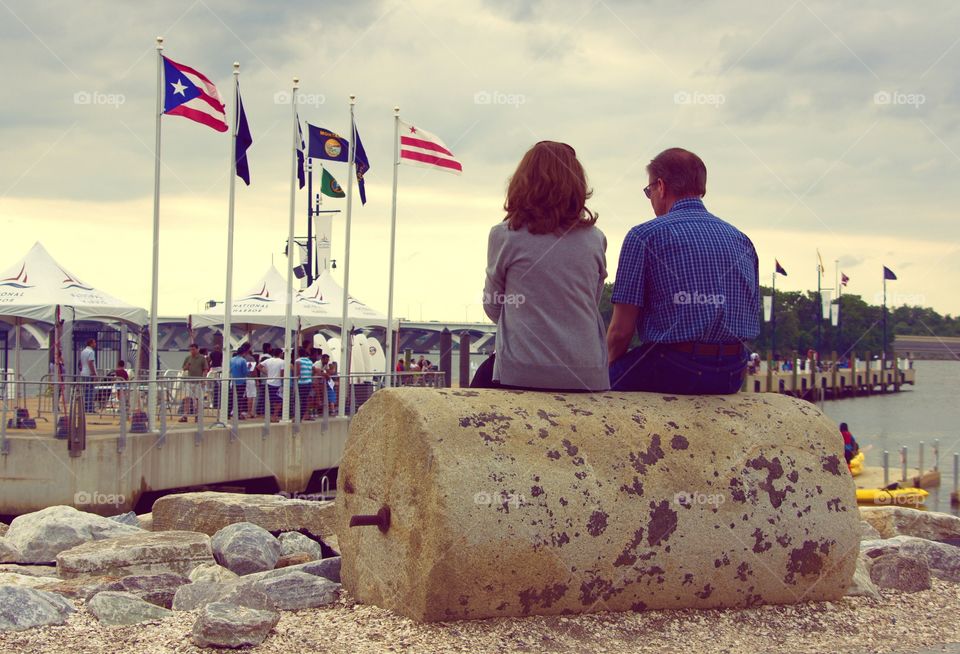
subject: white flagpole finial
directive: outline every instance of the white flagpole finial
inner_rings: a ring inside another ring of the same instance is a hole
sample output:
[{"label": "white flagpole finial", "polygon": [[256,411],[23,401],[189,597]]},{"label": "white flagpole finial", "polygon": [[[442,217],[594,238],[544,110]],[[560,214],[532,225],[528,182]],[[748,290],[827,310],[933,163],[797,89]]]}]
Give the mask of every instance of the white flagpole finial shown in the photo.
[{"label": "white flagpole finial", "polygon": [[349,98],[350,104],[353,105],[356,103],[356,96],[354,95],[350,95]]},{"label": "white flagpole finial", "polygon": [[299,81],[300,81],[298,77],[294,77],[293,80],[293,88],[296,89],[299,87]]},{"label": "white flagpole finial", "polygon": [[157,49],[162,49],[163,46],[162,46],[164,39],[161,35],[156,37]]},{"label": "white flagpole finial", "polygon": [[235,61],[233,64],[234,72],[234,74],[238,74],[239,72],[240,67],[240,63]]}]

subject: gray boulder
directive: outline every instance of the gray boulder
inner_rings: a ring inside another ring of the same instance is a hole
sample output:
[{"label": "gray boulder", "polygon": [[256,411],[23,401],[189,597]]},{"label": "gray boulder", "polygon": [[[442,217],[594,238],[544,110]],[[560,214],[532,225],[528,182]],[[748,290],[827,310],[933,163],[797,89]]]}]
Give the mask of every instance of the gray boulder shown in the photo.
[{"label": "gray boulder", "polygon": [[102,541],[88,542],[60,553],[57,557],[58,574],[64,579],[87,575],[95,576],[109,575],[119,577],[134,575],[152,575],[166,573],[185,576],[199,564],[213,562],[209,537],[202,533],[170,531],[164,532],[147,532],[138,528],[123,527],[134,530],[134,534]]},{"label": "gray boulder", "polygon": [[41,626],[65,624],[67,618],[75,609],[68,601],[58,595],[36,589],[10,586],[0,586],[0,631],[17,631]]},{"label": "gray boulder", "polygon": [[17,563],[20,558],[20,552],[17,546],[4,537],[0,536],[0,563]]},{"label": "gray boulder", "polygon": [[176,592],[172,605],[173,611],[188,611],[197,609],[216,602],[220,602],[264,610],[274,610],[275,606],[270,598],[260,589],[247,584],[240,586],[238,580],[226,582],[207,582],[201,581],[181,586]]},{"label": "gray boulder", "polygon": [[138,515],[137,518],[139,527],[147,531],[152,531],[153,523],[153,517],[152,513],[145,513],[147,514]]},{"label": "gray boulder", "polygon": [[218,531],[211,540],[214,557],[218,563],[239,575],[244,575],[274,569],[281,554],[281,546],[279,541],[263,528],[249,522],[241,522],[226,526]]},{"label": "gray boulder", "polygon": [[198,566],[191,571],[189,575],[189,582],[196,582],[205,581],[210,582],[222,582],[237,578],[237,574],[216,563],[206,563]]},{"label": "gray boulder", "polygon": [[261,644],[280,619],[279,614],[273,611],[254,609],[221,602],[214,602],[204,607],[193,626],[191,638],[194,644],[200,647],[239,648],[246,647],[255,647]]},{"label": "gray boulder", "polygon": [[28,587],[35,588],[44,586],[52,581],[52,579],[32,575],[4,572],[0,572],[0,586],[5,586]]},{"label": "gray boulder", "polygon": [[88,601],[99,593],[107,591],[129,593],[151,604],[170,609],[177,588],[190,582],[187,578],[172,574],[165,573],[154,575],[133,575],[120,578],[112,576],[85,576],[62,580],[48,579],[44,585],[38,587],[44,590],[58,594],[68,598]]},{"label": "gray boulder", "polygon": [[880,506],[876,507],[859,507],[861,519],[871,524],[879,533],[882,538],[891,538],[898,535],[912,536],[932,540],[943,540],[951,538],[960,538],[960,518],[948,514],[897,506]]},{"label": "gray boulder", "polygon": [[164,573],[153,575],[129,575],[109,584],[109,591],[127,592],[151,604],[167,609],[171,608],[174,596],[178,588],[190,583],[188,578],[170,573]]},{"label": "gray boulder", "polygon": [[[272,578],[254,581],[253,587],[262,591],[270,599],[277,609],[284,610],[292,610],[325,606],[331,605],[337,601],[340,585],[327,579],[302,572],[294,572],[289,574]],[[241,581],[241,585],[248,586]]]},{"label": "gray boulder", "polygon": [[898,590],[904,592],[916,592],[930,589],[932,585],[930,571],[925,558],[918,558],[900,553],[883,554],[872,562],[870,569],[870,578],[878,587]]},{"label": "gray boulder", "polygon": [[142,533],[140,529],[95,514],[83,512],[68,506],[54,506],[39,511],[19,516],[13,520],[5,537],[20,550],[20,561],[26,563],[53,563],[59,553],[85,543],[128,535]]},{"label": "gray boulder", "polygon": [[169,610],[145,601],[132,593],[127,592],[106,591],[96,594],[87,604],[87,608],[103,625],[129,625],[151,620],[159,620],[173,613]]},{"label": "gray boulder", "polygon": [[58,578],[55,566],[41,565],[0,564],[0,574],[16,574],[32,576]]},{"label": "gray boulder", "polygon": [[264,579],[280,577],[295,572],[302,572],[316,576],[325,578],[336,583],[340,583],[340,567],[341,558],[338,556],[277,569],[248,576],[247,578],[256,579]]},{"label": "gray boulder", "polygon": [[861,541],[866,541],[879,539],[883,538],[874,526],[865,520],[860,520],[861,532]]},{"label": "gray boulder", "polygon": [[108,519],[115,521],[121,524],[142,528],[139,521],[136,513],[132,511],[121,514],[110,516]]},{"label": "gray boulder", "polygon": [[861,543],[861,554],[871,558],[877,558],[888,554],[899,553],[909,556],[923,557],[927,562],[932,575],[949,581],[960,582],[960,548],[948,544],[910,536],[897,536],[887,539],[868,541]]},{"label": "gray boulder", "polygon": [[312,560],[319,560],[323,558],[323,551],[321,545],[314,540],[298,532],[284,532],[279,535],[278,539],[281,545],[281,555],[287,557],[298,554],[306,554],[310,556]]},{"label": "gray boulder", "polygon": [[869,597],[873,599],[880,600],[881,596],[876,586],[871,579],[870,574],[870,567],[872,560],[862,554],[858,558],[857,565],[850,585],[846,594],[848,596],[856,596]]}]

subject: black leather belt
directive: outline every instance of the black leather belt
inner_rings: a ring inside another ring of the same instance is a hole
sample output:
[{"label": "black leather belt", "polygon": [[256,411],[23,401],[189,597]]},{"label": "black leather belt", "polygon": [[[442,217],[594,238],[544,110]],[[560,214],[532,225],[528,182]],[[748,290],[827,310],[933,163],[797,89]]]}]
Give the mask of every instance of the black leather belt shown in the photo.
[{"label": "black leather belt", "polygon": [[663,344],[664,346],[676,351],[688,353],[696,355],[719,356],[731,356],[743,353],[743,347],[740,343],[730,344],[719,344],[687,342]]}]

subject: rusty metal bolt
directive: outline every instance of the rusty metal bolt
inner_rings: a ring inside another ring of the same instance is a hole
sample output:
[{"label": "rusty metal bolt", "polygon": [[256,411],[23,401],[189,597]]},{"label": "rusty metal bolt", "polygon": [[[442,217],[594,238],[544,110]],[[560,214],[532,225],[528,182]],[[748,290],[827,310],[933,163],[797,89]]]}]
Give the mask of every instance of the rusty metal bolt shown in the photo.
[{"label": "rusty metal bolt", "polygon": [[391,516],[389,507],[385,506],[379,510],[377,514],[355,515],[351,517],[349,527],[364,526],[377,526],[382,533],[386,533],[390,526]]}]

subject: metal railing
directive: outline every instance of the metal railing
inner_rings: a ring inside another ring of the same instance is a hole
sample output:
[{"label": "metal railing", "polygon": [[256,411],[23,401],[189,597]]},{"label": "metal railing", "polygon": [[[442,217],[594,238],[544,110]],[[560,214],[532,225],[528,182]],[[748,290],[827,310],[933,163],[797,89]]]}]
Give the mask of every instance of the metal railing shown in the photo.
[{"label": "metal railing", "polygon": [[[169,429],[195,429],[198,443],[202,441],[205,428],[228,427],[235,439],[241,422],[262,420],[264,438],[269,435],[270,423],[282,420],[283,383],[289,385],[289,420],[298,432],[303,421],[322,420],[324,432],[329,419],[338,418],[338,399],[342,388],[347,392],[345,417],[349,419],[376,391],[388,386],[444,387],[445,376],[443,372],[365,373],[319,377],[307,384],[287,376],[277,385],[265,377],[228,379],[227,424],[221,423],[221,377],[217,371],[204,378],[190,378],[177,371],[166,370],[156,382],[158,399],[155,418],[161,446]],[[151,382],[146,379],[124,379],[113,376],[101,377],[90,381],[75,379],[56,381],[46,377],[34,382],[10,380],[4,375],[0,380],[0,453],[8,453],[10,445],[7,435],[12,431],[67,440],[71,452],[85,449],[86,432],[92,430],[119,434],[118,449],[124,450],[128,433],[148,432],[149,417],[147,411]]]}]

